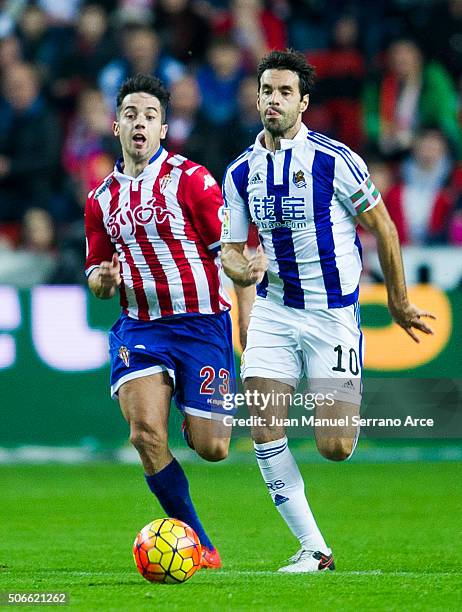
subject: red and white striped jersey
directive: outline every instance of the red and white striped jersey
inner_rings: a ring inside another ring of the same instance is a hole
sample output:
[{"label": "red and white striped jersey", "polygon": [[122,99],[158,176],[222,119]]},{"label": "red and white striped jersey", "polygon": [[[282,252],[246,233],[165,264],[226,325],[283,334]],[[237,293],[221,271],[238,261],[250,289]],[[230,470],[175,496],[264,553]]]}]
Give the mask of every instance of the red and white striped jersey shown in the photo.
[{"label": "red and white striped jersey", "polygon": [[230,302],[221,284],[217,252],[220,244],[222,197],[217,183],[205,168],[179,155],[171,155],[161,147],[136,179],[124,174],[118,161],[114,170],[97,189],[89,193],[85,211],[85,226],[87,245],[86,276],[103,261],[110,261],[115,250],[120,255],[122,283],[119,290],[122,311],[134,319],[146,320],[186,313],[213,314],[230,308]]}]

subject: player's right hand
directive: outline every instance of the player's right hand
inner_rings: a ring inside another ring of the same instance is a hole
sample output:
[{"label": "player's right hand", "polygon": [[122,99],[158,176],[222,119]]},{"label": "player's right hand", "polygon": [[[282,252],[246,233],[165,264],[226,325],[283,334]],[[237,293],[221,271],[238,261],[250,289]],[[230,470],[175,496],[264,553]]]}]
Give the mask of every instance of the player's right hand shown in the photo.
[{"label": "player's right hand", "polygon": [[261,245],[257,247],[256,253],[249,259],[247,270],[249,280],[253,283],[257,283],[261,282],[263,277],[265,273],[268,268],[268,260]]},{"label": "player's right hand", "polygon": [[402,305],[397,305],[389,302],[389,310],[392,317],[397,324],[401,326],[404,330],[417,344],[421,341],[413,329],[416,329],[428,335],[433,335],[434,333],[431,327],[421,319],[423,318],[427,318],[435,320],[436,318],[432,313],[421,310],[412,304],[407,303]]},{"label": "player's right hand", "polygon": [[101,288],[105,291],[117,288],[121,283],[120,264],[118,254],[114,253],[111,262],[105,261],[101,262],[99,269],[99,277]]}]

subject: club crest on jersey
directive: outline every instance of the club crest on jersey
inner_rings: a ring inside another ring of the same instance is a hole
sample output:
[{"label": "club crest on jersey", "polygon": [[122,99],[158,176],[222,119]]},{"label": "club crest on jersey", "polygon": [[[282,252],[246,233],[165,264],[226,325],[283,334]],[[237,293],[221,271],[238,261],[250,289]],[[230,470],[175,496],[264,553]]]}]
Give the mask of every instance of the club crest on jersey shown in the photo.
[{"label": "club crest on jersey", "polygon": [[294,184],[297,188],[301,188],[306,187],[306,183],[303,171],[301,170],[300,170],[296,172],[294,170],[293,174],[293,178],[292,180]]},{"label": "club crest on jersey", "polygon": [[159,182],[160,192],[163,194],[172,180],[172,177],[170,173],[168,173],[161,178]]},{"label": "club crest on jersey", "polygon": [[118,351],[118,355],[122,360],[126,367],[129,367],[129,363],[130,353],[129,349],[125,346],[121,346]]},{"label": "club crest on jersey", "polygon": [[263,181],[259,173],[256,173],[251,179],[249,182],[250,185],[261,184],[263,183]]}]

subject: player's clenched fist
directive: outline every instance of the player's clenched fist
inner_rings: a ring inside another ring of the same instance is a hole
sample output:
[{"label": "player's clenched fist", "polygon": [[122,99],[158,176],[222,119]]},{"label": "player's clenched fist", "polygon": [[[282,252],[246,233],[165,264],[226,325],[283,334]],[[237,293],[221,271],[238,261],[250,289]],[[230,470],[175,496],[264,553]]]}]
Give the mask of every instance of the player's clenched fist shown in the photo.
[{"label": "player's clenched fist", "polygon": [[249,260],[247,271],[249,280],[253,283],[257,283],[261,282],[262,278],[268,267],[268,261],[263,249],[263,248],[260,244],[257,248],[256,252]]},{"label": "player's clenched fist", "polygon": [[113,287],[117,287],[121,284],[120,265],[117,253],[114,253],[111,262],[102,262],[99,267],[99,274],[102,286],[109,288]]},{"label": "player's clenched fist", "polygon": [[89,279],[90,288],[96,296],[103,299],[113,297],[117,289],[121,283],[120,265],[117,253],[114,253],[111,262],[104,261],[94,270]]}]

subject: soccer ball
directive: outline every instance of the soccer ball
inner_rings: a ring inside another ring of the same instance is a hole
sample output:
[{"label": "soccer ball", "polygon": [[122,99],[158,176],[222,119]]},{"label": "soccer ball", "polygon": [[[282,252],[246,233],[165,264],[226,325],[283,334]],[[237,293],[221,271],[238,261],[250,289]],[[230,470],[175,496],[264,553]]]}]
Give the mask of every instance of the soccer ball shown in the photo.
[{"label": "soccer ball", "polygon": [[196,533],[189,525],[175,518],[165,518],[155,520],[146,525],[136,536],[133,547],[133,553],[136,566],[141,575],[150,582],[169,583],[181,583],[187,581],[201,567],[202,552],[201,545]]}]

